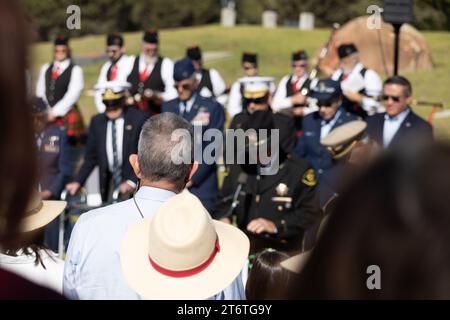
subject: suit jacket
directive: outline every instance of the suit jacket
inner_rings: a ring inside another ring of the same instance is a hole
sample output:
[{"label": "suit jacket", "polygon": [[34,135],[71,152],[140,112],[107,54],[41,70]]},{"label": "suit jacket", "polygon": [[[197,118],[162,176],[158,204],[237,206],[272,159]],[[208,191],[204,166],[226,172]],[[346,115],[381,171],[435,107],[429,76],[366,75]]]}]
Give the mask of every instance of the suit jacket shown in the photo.
[{"label": "suit jacket", "polygon": [[[214,128],[223,132],[225,117],[223,107],[213,99],[196,94],[196,96],[190,112],[184,114],[184,118],[195,126],[201,126],[202,135],[206,130]],[[192,179],[193,184],[189,191],[198,197],[209,212],[215,203],[218,191],[217,168],[216,163],[211,164],[207,164],[202,161],[199,166],[198,170],[194,175]],[[162,112],[171,112],[180,115],[180,99],[177,98],[162,104]],[[202,152],[211,142],[204,142],[202,138]],[[203,115],[203,120],[198,118],[199,113]]]},{"label": "suit jacket", "polygon": [[[84,160],[77,177],[76,181],[83,185],[94,168],[98,165],[100,177],[100,192],[104,201],[107,199],[109,184],[112,175],[109,170],[106,146],[106,140],[108,117],[103,113],[97,115],[92,118],[89,129],[85,153]],[[148,117],[147,114],[133,108],[125,108],[123,113],[124,121],[124,128],[122,150],[122,181],[130,180],[137,183],[137,178],[128,160],[130,154],[137,153],[137,149],[139,136],[142,126]]]},{"label": "suit jacket", "polygon": [[[432,126],[412,111],[411,109],[410,111],[389,144],[389,148],[394,147],[405,141],[416,141],[417,138],[427,141],[433,141],[433,133]],[[366,119],[368,125],[367,132],[371,138],[382,146],[383,146],[383,134],[385,117],[386,113],[379,113],[381,114],[376,114]]]},{"label": "suit jacket", "polygon": [[[333,163],[331,155],[327,149],[323,146],[320,143],[321,123],[323,119],[320,117],[319,112],[314,112],[303,118],[303,126],[302,133],[294,149],[294,154],[307,160],[312,166],[316,172],[319,180],[320,181],[322,174],[333,166]],[[341,113],[331,130],[345,123],[359,119],[358,117],[346,111],[341,107]]]},{"label": "suit jacket", "polygon": [[61,193],[71,174],[71,165],[68,147],[68,141],[66,133],[54,124],[50,124],[42,131],[42,141],[39,149],[40,179],[41,191],[48,190],[53,194],[53,199],[59,199]]}]

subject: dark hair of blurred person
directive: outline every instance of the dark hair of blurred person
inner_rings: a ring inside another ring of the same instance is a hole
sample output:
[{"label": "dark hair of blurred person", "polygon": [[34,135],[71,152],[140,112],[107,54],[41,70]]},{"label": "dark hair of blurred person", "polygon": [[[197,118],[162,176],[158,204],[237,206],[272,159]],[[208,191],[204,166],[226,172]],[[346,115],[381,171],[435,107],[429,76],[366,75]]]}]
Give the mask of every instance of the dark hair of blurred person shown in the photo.
[{"label": "dark hair of blurred person", "polygon": [[[17,240],[21,220],[25,213],[35,181],[36,169],[36,161],[33,137],[33,127],[30,114],[31,107],[27,97],[26,82],[26,63],[28,51],[28,30],[24,14],[19,1],[7,0],[0,2],[0,63],[0,114],[0,166],[0,244],[5,245],[13,243]],[[58,298],[59,296],[8,272],[0,270],[0,299]]]},{"label": "dark hair of blurred person", "polygon": [[249,272],[246,287],[246,299],[251,300],[282,299],[284,290],[288,284],[292,276],[291,272],[283,268],[280,264],[283,261],[289,258],[289,255],[283,252],[272,249],[266,249],[256,255],[250,271]]},{"label": "dark hair of blurred person", "polygon": [[[450,187],[450,146],[436,145],[419,148],[400,149],[381,158],[351,184],[337,202],[335,211],[331,216],[310,258],[292,287],[288,298],[315,299],[450,299],[450,253],[447,246],[450,241],[450,206],[448,200],[448,191]],[[381,289],[367,289],[374,279],[369,278],[377,273],[369,270],[372,265],[379,266],[379,284]]]}]

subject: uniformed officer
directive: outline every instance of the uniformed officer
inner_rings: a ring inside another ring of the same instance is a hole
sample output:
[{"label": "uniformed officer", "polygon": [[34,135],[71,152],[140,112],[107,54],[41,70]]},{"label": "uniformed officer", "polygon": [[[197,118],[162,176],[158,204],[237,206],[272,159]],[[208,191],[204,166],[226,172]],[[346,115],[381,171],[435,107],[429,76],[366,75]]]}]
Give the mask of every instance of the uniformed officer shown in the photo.
[{"label": "uniformed officer", "polygon": [[[163,104],[162,109],[163,112],[171,112],[181,116],[201,130],[196,130],[195,142],[200,144],[202,152],[211,143],[203,140],[203,135],[207,129],[217,129],[223,132],[225,117],[223,107],[214,99],[201,96],[198,92],[194,66],[192,62],[189,58],[184,58],[175,63],[173,76],[179,97]],[[201,154],[196,154],[194,159],[200,162],[198,170],[193,177],[191,181],[187,186],[191,192],[199,198],[204,206],[210,211],[216,200],[218,191],[217,169],[216,162],[208,165],[204,159],[197,159]],[[214,158],[217,155],[213,154]]]},{"label": "uniformed officer", "polygon": [[129,196],[136,188],[137,178],[128,159],[130,155],[136,153],[139,136],[143,123],[147,120],[148,116],[147,114],[134,108],[125,106],[125,90],[130,84],[116,81],[102,83],[104,87],[97,87],[97,89],[103,91],[103,102],[106,106],[105,112],[97,115],[92,118],[89,130],[86,149],[83,162],[74,182],[69,183],[66,187],[73,196],[79,189],[84,184],[94,168],[99,165],[99,178],[101,195],[103,202],[110,201],[115,191],[119,191],[123,199]]},{"label": "uniformed officer", "polygon": [[[68,151],[68,141],[66,132],[53,123],[48,121],[48,109],[42,98],[34,97],[32,112],[36,144],[38,149],[40,178],[39,183],[40,194],[43,200],[59,200],[62,191],[66,182],[70,179],[71,171],[71,164]],[[59,221],[57,220],[49,224],[46,229],[45,236],[45,244],[54,251],[58,251],[58,241]]]},{"label": "uniformed officer", "polygon": [[340,45],[337,50],[340,61],[339,64],[339,69],[334,72],[331,78],[340,82],[344,96],[343,104],[347,111],[354,113],[359,116],[363,117],[384,111],[378,102],[382,89],[382,82],[380,77],[374,70],[366,68],[360,61],[357,47],[352,43]]},{"label": "uniformed officer", "polygon": [[227,97],[224,93],[226,89],[226,85],[223,79],[220,74],[217,70],[212,68],[208,69],[204,68],[203,63],[202,56],[202,52],[199,46],[193,46],[187,48],[186,52],[186,56],[191,59],[193,64],[196,71],[196,77],[198,84],[197,90],[202,96],[215,98],[217,101],[223,105],[225,104]]},{"label": "uniformed officer", "polygon": [[[256,53],[248,52],[244,52],[242,56],[242,66],[245,77],[241,78],[234,82],[231,88],[227,105],[227,109],[228,113],[231,118],[245,109],[245,105],[243,105],[243,99],[244,83],[247,78],[257,77],[258,73],[258,58]],[[275,91],[276,88],[274,83],[272,81],[270,84],[270,94],[272,95]]]},{"label": "uniformed officer", "polygon": [[318,111],[312,113],[303,118],[303,126],[302,133],[295,146],[294,153],[298,156],[306,159],[313,167],[317,175],[318,181],[320,182],[322,174],[333,166],[332,157],[326,148],[320,144],[320,140],[326,137],[330,131],[339,126],[350,121],[357,120],[357,116],[345,110],[342,104],[342,93],[339,82],[329,79],[319,80],[315,86],[309,91],[309,96],[317,101]]},{"label": "uniformed officer", "polygon": [[[112,81],[125,82],[133,66],[133,57],[125,54],[125,48],[123,36],[119,33],[116,32],[108,34],[106,40],[106,50],[109,60],[102,67],[97,82],[97,87],[105,87],[104,82]],[[102,90],[97,90],[95,96],[95,101],[98,112],[103,113],[107,107],[103,103]]]},{"label": "uniformed officer", "polygon": [[78,108],[77,103],[84,87],[83,73],[81,67],[77,65],[72,61],[71,54],[71,50],[68,43],[68,37],[64,36],[58,36],[54,42],[54,57],[53,62],[42,65],[36,87],[36,95],[44,100],[49,107],[47,114],[49,121],[66,130],[69,143],[69,152],[72,169],[81,155],[83,146],[85,141],[85,128],[82,116]]},{"label": "uniformed officer", "polygon": [[129,91],[131,96],[128,103],[133,104],[139,109],[143,111],[148,112],[153,115],[161,112],[161,106],[164,101],[168,101],[176,98],[177,93],[174,87],[173,74],[173,62],[168,58],[159,55],[159,36],[157,30],[153,29],[148,29],[143,35],[141,47],[141,53],[134,60],[133,66],[127,80],[131,85]]},{"label": "uniformed officer", "polygon": [[[241,164],[228,164],[228,174],[225,178],[220,194],[213,213],[214,217],[228,223],[232,222],[232,215],[236,215],[238,228],[246,231],[251,240],[251,252],[256,252],[266,247],[270,247],[286,251],[301,249],[304,231],[314,224],[320,216],[316,195],[316,180],[314,172],[305,160],[296,158],[290,155],[290,150],[295,141],[295,133],[293,119],[281,114],[273,114],[268,105],[269,87],[266,83],[249,82],[245,84],[244,95],[249,110],[238,115],[234,118],[231,128],[239,128],[245,130],[256,129],[256,137],[252,138],[250,133],[249,139],[245,146],[237,146],[237,150],[245,150],[245,161]],[[252,162],[251,151],[252,147],[257,149],[257,162]],[[279,129],[279,142],[271,131]],[[260,150],[271,150],[262,158]],[[265,137],[261,129],[267,129]]]}]

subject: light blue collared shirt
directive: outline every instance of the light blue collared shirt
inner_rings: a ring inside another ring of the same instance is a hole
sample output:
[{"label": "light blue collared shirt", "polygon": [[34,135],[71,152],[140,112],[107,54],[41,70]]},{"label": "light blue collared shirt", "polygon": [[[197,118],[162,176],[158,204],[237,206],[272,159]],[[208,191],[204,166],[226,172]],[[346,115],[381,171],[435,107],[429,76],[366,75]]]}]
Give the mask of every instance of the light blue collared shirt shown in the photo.
[{"label": "light blue collared shirt", "polygon": [[335,114],[333,118],[328,121],[322,120],[321,123],[321,132],[320,139],[322,139],[326,137],[329,133],[339,118],[342,112],[342,109],[339,108]]},{"label": "light blue collared shirt", "polygon": [[394,137],[401,125],[408,115],[410,111],[409,107],[407,109],[403,111],[397,115],[393,117],[389,117],[389,116],[386,112],[385,117],[385,119],[383,129],[383,145],[386,149],[388,147]]},{"label": "light blue collared shirt", "polygon": [[[72,232],[66,259],[64,271],[63,292],[65,296],[71,299],[118,299],[129,300],[142,298],[129,287],[121,270],[119,251],[121,242],[128,228],[142,218],[132,199],[126,201],[90,211],[80,216]],[[176,194],[167,190],[143,186],[135,195],[136,201],[144,217],[151,217],[163,202],[164,202]],[[210,299],[245,299],[245,291],[241,274],[226,289]]]}]

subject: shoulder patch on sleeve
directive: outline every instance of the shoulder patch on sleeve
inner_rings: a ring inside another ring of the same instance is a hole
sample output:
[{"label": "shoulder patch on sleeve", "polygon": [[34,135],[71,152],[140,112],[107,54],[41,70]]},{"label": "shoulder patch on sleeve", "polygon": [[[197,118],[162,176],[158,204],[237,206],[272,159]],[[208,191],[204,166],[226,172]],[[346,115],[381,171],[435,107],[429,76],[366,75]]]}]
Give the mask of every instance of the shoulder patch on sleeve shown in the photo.
[{"label": "shoulder patch on sleeve", "polygon": [[302,177],[301,182],[308,186],[314,186],[318,183],[317,182],[314,171],[313,169],[310,169],[306,170]]}]

